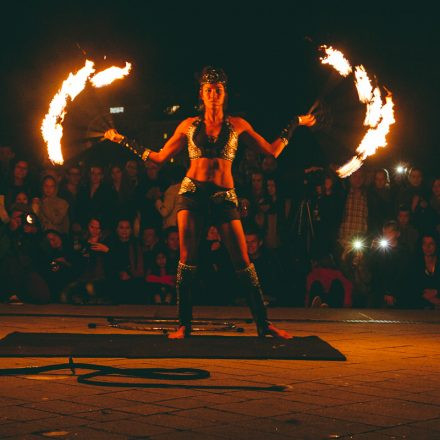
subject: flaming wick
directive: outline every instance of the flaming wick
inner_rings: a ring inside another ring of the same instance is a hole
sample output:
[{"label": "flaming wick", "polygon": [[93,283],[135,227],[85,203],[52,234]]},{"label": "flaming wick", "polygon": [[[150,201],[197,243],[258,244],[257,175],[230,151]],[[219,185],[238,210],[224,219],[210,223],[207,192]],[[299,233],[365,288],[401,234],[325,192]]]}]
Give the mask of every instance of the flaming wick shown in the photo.
[{"label": "flaming wick", "polygon": [[[364,124],[368,129],[356,150],[356,155],[348,162],[337,170],[338,175],[344,178],[349,176],[360,168],[364,160],[369,156],[374,154],[378,148],[387,146],[386,136],[389,132],[390,126],[395,122],[393,109],[394,105],[391,93],[388,89],[384,88],[387,93],[384,103],[383,101],[379,87],[373,87],[364,66],[360,65],[355,67],[354,73],[355,79],[355,84],[360,101],[366,105],[366,113]],[[329,64],[343,76],[347,76],[354,71],[350,64],[341,52],[330,47],[325,46],[321,46],[328,56],[320,59],[323,64]]]},{"label": "flaming wick", "polygon": [[89,79],[94,87],[101,87],[110,84],[116,79],[124,77],[129,74],[131,68],[131,64],[126,62],[125,68],[120,68],[113,66],[100,72],[92,76],[95,72],[94,63],[86,59],[85,66],[75,73],[70,73],[67,79],[63,82],[61,87],[50,103],[49,110],[42,123],[41,128],[43,138],[47,145],[49,158],[52,163],[61,164],[64,162],[61,147],[61,141],[63,134],[63,128],[62,124],[67,113],[66,109],[69,102],[73,101],[76,97],[85,87]]}]

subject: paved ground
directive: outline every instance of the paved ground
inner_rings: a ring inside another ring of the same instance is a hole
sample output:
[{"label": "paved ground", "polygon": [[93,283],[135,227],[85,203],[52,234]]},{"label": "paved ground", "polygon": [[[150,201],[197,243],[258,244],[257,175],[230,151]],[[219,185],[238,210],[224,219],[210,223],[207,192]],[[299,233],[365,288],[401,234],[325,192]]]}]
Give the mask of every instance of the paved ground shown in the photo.
[{"label": "paved ground", "polygon": [[[277,320],[279,325],[298,336],[318,335],[346,355],[347,362],[174,359],[145,360],[113,359],[77,359],[77,361],[128,368],[168,368],[185,367],[209,370],[210,379],[180,382],[102,377],[98,379],[109,382],[107,386],[80,384],[69,370],[46,373],[35,376],[0,376],[0,439],[30,439],[54,438],[67,439],[149,439],[153,440],[184,439],[311,439],[315,440],[343,438],[364,439],[440,439],[440,313],[375,310],[287,309],[270,309],[270,317]],[[46,306],[0,305],[0,338],[13,331],[52,332],[109,332],[134,333],[105,326],[106,316],[174,317],[175,308],[134,306]],[[240,308],[205,308],[196,309],[196,316],[202,318],[242,319],[248,317],[248,310]],[[66,358],[0,358],[0,368],[66,363]],[[289,385],[284,391],[255,390],[273,385]],[[244,324],[246,336],[255,334],[252,324]],[[104,325],[93,331],[87,327],[89,321]],[[165,388],[150,387],[160,382],[170,384]]]}]

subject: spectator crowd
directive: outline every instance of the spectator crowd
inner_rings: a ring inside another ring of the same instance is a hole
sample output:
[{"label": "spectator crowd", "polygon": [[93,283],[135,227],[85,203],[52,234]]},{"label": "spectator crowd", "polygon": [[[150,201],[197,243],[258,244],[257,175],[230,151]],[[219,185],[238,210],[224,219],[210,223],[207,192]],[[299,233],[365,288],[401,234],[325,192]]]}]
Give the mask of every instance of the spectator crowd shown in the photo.
[{"label": "spectator crowd", "polygon": [[[248,149],[243,157],[235,162],[233,170],[249,256],[257,269],[267,305],[319,307],[357,307],[440,308],[440,269],[437,265],[439,249],[440,215],[440,177],[424,175],[423,169],[414,167],[401,174],[391,173],[385,169],[362,168],[346,179],[339,179],[332,166],[307,168],[298,178],[299,184],[292,186],[290,177],[278,169],[276,160]],[[150,162],[144,163],[132,158],[109,166],[102,163],[71,163],[61,166],[41,167],[24,157],[16,157],[9,147],[0,147],[0,302],[92,304],[172,304],[176,302],[175,291],[176,268],[179,257],[179,236],[177,226],[176,199],[185,170],[185,166],[169,163],[161,168]],[[215,224],[215,218],[202,231],[198,277],[194,290],[195,302],[199,304],[230,305],[243,303],[232,265]]]}]

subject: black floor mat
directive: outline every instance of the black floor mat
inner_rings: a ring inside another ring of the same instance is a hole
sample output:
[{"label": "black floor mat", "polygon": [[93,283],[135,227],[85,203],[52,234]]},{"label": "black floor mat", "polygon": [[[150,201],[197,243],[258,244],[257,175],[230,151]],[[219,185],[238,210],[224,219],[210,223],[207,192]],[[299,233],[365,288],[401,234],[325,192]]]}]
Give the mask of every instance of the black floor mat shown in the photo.
[{"label": "black floor mat", "polygon": [[182,340],[170,340],[164,335],[127,334],[27,333],[15,332],[8,335],[0,341],[0,357],[58,357],[69,356],[89,358],[211,358],[236,359],[285,359],[308,360],[346,360],[345,356],[326,342],[316,336],[296,337],[290,340],[239,336],[195,336]]}]

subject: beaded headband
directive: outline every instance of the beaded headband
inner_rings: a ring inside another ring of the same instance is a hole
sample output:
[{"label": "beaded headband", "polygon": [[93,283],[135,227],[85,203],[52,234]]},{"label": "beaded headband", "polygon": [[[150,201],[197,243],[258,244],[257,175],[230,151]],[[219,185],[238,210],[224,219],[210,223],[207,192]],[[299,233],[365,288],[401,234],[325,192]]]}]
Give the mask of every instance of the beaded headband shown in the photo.
[{"label": "beaded headband", "polygon": [[227,81],[227,77],[223,69],[210,66],[203,68],[203,70],[199,81],[201,86],[204,84],[222,83],[220,84],[226,85]]}]

